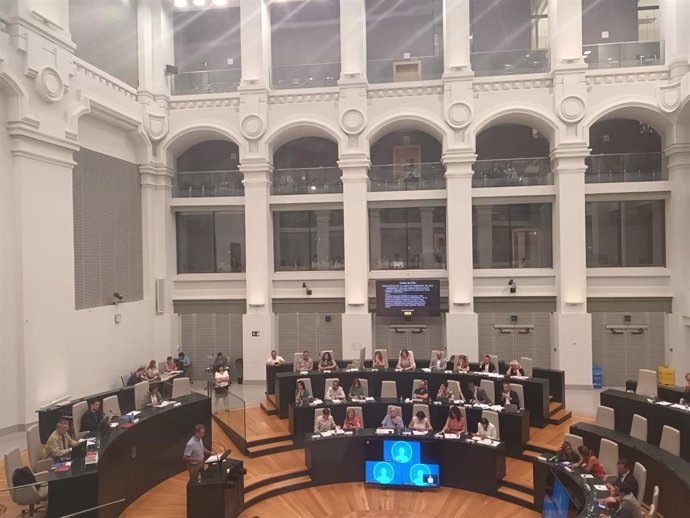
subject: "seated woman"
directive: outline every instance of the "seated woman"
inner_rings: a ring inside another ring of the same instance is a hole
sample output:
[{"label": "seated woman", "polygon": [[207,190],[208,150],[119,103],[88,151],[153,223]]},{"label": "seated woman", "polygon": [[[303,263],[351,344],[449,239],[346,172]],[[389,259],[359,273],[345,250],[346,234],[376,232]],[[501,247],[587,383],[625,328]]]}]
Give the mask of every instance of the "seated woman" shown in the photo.
[{"label": "seated woman", "polygon": [[585,446],[579,446],[578,449],[581,459],[574,466],[584,468],[582,469],[596,478],[604,480],[606,476],[605,471],[599,460],[590,449]]},{"label": "seated woman", "polygon": [[332,416],[329,408],[324,408],[322,415],[317,418],[314,429],[314,433],[321,433],[336,429],[337,428]]},{"label": "seated woman", "polygon": [[565,441],[560,448],[557,454],[557,460],[560,462],[567,462],[573,464],[580,462],[580,457],[569,442]]},{"label": "seated woman", "polygon": [[337,365],[329,352],[324,352],[321,357],[319,364],[319,371],[328,371],[337,370]]},{"label": "seated woman", "polygon": [[459,372],[469,372],[470,369],[469,366],[468,360],[466,355],[460,355],[457,364],[456,371]]},{"label": "seated woman", "polygon": [[172,357],[173,356],[168,356],[165,365],[164,369],[166,373],[169,373],[177,370],[177,367]]},{"label": "seated woman", "polygon": [[385,361],[383,355],[381,351],[376,351],[373,358],[372,364],[372,368],[385,368],[389,367],[385,364]]},{"label": "seated woman", "polygon": [[449,414],[446,423],[440,433],[450,433],[459,434],[466,433],[467,429],[465,420],[462,415],[458,406],[452,406],[449,411]]},{"label": "seated woman", "polygon": [[437,400],[439,398],[444,398],[448,399],[452,398],[452,391],[449,390],[447,381],[443,381],[440,386],[436,396]]},{"label": "seated woman", "polygon": [[490,423],[486,417],[482,417],[476,435],[483,439],[497,440],[497,434],[495,426],[491,423]]},{"label": "seated woman", "polygon": [[151,360],[148,366],[146,371],[146,375],[149,380],[155,380],[160,378],[160,373],[159,369],[155,360]]},{"label": "seated woman", "polygon": [[158,383],[152,383],[149,385],[149,389],[144,398],[144,405],[150,407],[155,406],[165,401],[158,389]]},{"label": "seated woman", "polygon": [[409,424],[409,428],[416,431],[423,431],[427,432],[432,429],[429,420],[426,416],[424,412],[420,410],[416,414],[412,419]]},{"label": "seated woman", "polygon": [[517,360],[514,360],[510,362],[510,366],[508,370],[506,375],[509,377],[518,376],[525,376],[524,371],[520,364]]},{"label": "seated woman", "polygon": [[355,412],[353,408],[349,408],[346,413],[346,416],[342,427],[344,430],[361,429],[362,425],[361,421]]},{"label": "seated woman", "polygon": [[398,361],[395,369],[399,369],[403,371],[410,371],[415,370],[416,366],[415,362],[410,352],[406,349],[402,349],[400,352]]},{"label": "seated woman", "polygon": [[312,397],[310,392],[307,388],[303,380],[297,380],[297,387],[295,393],[295,401],[300,404],[304,398]]},{"label": "seated woman", "polygon": [[349,390],[349,397],[352,399],[357,398],[361,398],[368,397],[362,386],[359,378],[354,378],[351,386]]}]

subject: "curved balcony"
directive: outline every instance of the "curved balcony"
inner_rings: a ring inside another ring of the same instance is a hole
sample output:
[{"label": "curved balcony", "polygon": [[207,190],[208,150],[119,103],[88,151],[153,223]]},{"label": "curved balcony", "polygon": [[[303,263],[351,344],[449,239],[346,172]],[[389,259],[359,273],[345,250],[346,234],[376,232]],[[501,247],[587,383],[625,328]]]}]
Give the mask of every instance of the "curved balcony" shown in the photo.
[{"label": "curved balcony", "polygon": [[272,195],[320,194],[342,193],[341,170],[337,167],[318,167],[312,168],[277,169],[273,172]]},{"label": "curved balcony", "polygon": [[341,65],[339,61],[334,63],[328,63],[306,64],[274,66],[271,69],[271,84],[273,89],[286,89],[315,88],[332,86],[336,86],[340,75],[340,71]]},{"label": "curved balcony", "polygon": [[372,165],[369,172],[370,190],[378,192],[385,191],[432,190],[446,188],[445,177],[445,169],[442,163],[438,162],[430,163],[396,164],[384,165]]},{"label": "curved balcony", "polygon": [[583,45],[583,57],[590,69],[622,68],[631,67],[664,65],[664,41],[633,41],[631,42],[623,42],[587,45]]},{"label": "curved balcony", "polygon": [[668,180],[664,159],[664,155],[660,152],[643,153],[608,154],[592,155],[587,159],[587,169],[585,175],[585,183],[606,183],[629,182],[660,181]]},{"label": "curved balcony", "polygon": [[178,171],[175,175],[175,183],[173,193],[173,197],[183,198],[200,197],[211,197],[244,196],[244,186],[242,182],[243,176],[238,170],[233,171],[204,171],[184,172]]},{"label": "curved balcony", "polygon": [[520,186],[553,185],[553,175],[550,170],[550,158],[542,157],[540,158],[519,158],[495,160],[477,160],[473,166],[474,172],[471,185],[475,188]]},{"label": "curved balcony", "polygon": [[472,69],[476,77],[486,76],[509,75],[540,73],[549,72],[549,49],[525,49],[523,50],[491,51],[492,52],[473,52],[470,57]]},{"label": "curved balcony", "polygon": [[232,92],[237,91],[241,78],[241,69],[239,67],[231,69],[209,70],[182,72],[179,73],[173,77],[172,86],[172,95],[183,95],[206,94]]}]

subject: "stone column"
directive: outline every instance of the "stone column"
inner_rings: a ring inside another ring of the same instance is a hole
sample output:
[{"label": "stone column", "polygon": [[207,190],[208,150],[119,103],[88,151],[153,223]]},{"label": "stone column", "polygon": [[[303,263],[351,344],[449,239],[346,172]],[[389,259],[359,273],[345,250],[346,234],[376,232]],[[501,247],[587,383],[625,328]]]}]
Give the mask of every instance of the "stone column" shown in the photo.
[{"label": "stone column", "polygon": [[690,63],[690,34],[687,29],[690,18],[690,0],[659,0],[661,28],[660,26],[660,38],[663,42],[665,51],[665,63],[670,66],[672,77],[680,77],[688,72]]},{"label": "stone column", "polygon": [[470,50],[470,0],[443,0],[443,25],[444,47],[444,75],[471,71]]},{"label": "stone column", "polygon": [[550,45],[551,65],[552,70],[571,66],[582,67],[583,63],[582,54],[582,2],[569,0],[548,0],[548,17]]},{"label": "stone column", "polygon": [[173,31],[171,7],[164,4],[163,0],[140,0],[137,5],[139,84],[139,90],[149,92],[153,94],[163,94],[168,92],[167,77],[165,73],[165,65],[174,65],[174,54]]},{"label": "stone column", "polygon": [[271,32],[270,9],[267,0],[240,0],[241,32],[241,50],[242,86],[249,86],[255,88],[267,88],[270,83],[271,53]]},{"label": "stone column", "polygon": [[359,81],[366,80],[367,71],[366,60],[366,11],[365,0],[340,0],[340,30],[341,52],[341,81]]}]

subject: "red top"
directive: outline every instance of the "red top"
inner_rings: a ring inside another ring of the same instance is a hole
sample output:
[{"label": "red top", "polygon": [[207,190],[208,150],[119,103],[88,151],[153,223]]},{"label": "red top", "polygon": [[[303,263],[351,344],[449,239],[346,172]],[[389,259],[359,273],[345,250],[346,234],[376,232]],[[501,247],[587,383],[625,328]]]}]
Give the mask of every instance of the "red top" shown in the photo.
[{"label": "red top", "polygon": [[465,419],[461,417],[457,420],[451,416],[449,416],[447,422],[447,432],[452,433],[460,434],[466,431]]},{"label": "red top", "polygon": [[361,428],[361,423],[359,417],[355,415],[352,420],[348,420],[346,416],[343,426],[344,429],[351,428]]},{"label": "red top", "polygon": [[604,469],[597,457],[592,457],[593,462],[591,467],[590,474],[597,478],[604,480],[606,476],[605,470]]}]

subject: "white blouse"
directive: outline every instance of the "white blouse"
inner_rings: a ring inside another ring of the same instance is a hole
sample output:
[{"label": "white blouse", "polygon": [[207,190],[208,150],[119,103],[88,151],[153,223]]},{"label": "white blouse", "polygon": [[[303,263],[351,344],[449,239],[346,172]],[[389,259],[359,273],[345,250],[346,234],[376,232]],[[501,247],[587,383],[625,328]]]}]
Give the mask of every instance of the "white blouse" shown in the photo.
[{"label": "white blouse", "polygon": [[228,386],[229,382],[229,372],[227,371],[221,372],[223,373],[217,372],[215,374],[215,382],[218,386],[223,387],[224,387]]}]

